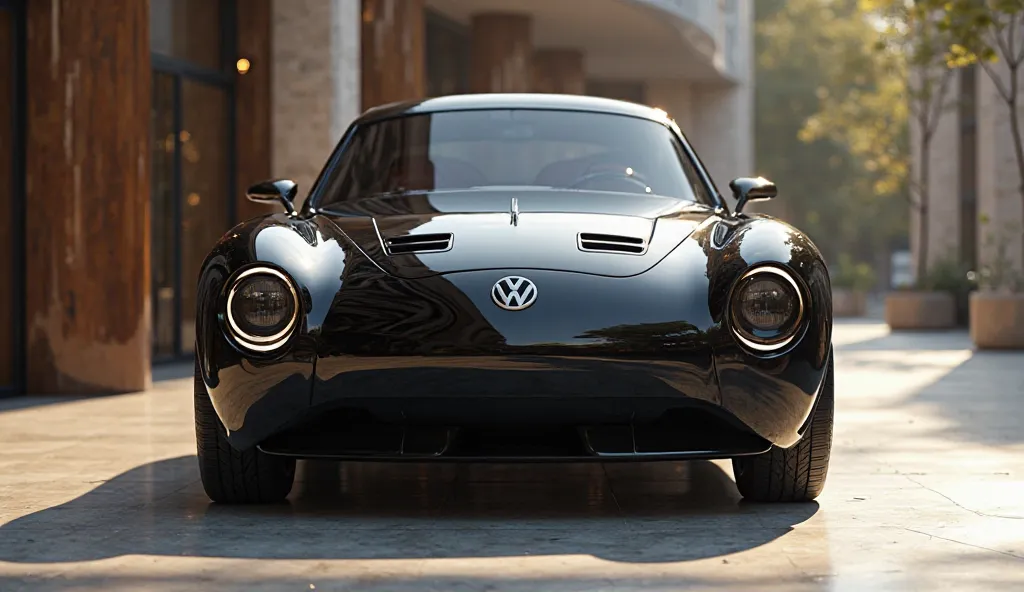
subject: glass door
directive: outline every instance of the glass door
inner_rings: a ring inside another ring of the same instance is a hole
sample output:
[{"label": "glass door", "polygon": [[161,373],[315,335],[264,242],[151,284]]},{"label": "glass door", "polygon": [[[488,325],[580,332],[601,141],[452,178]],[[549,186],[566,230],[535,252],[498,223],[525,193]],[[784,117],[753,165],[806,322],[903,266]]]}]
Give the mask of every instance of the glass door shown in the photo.
[{"label": "glass door", "polygon": [[21,134],[22,119],[19,112],[22,103],[20,93],[21,65],[21,7],[11,0],[0,0],[0,396],[22,391],[24,362],[23,347],[23,325],[24,313],[22,305],[24,286],[22,269],[24,260],[24,205]]},{"label": "glass door", "polygon": [[154,360],[184,358],[193,351],[195,335],[195,294],[200,267],[211,247],[230,227],[234,218],[233,155],[233,73],[227,66],[234,63],[229,49],[230,29],[221,26],[233,22],[231,2],[152,0],[150,9],[153,73],[151,122],[153,156],[151,253],[154,344]]}]

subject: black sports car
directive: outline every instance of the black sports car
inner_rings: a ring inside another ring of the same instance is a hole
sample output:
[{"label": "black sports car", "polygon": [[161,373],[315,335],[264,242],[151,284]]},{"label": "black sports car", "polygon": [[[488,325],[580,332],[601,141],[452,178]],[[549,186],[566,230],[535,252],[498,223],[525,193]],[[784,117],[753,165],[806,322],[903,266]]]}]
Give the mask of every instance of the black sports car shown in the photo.
[{"label": "black sports car", "polygon": [[267,502],[285,499],[292,486],[296,459],[427,461],[621,461],[732,458],[739,491],[749,500],[804,501],[818,496],[826,478],[833,421],[832,316],[829,277],[820,253],[803,233],[771,217],[741,213],[747,202],[775,197],[776,187],[764,178],[740,178],[729,184],[737,201],[731,212],[680,129],[662,111],[619,101],[571,96],[498,94],[448,97],[385,106],[368,111],[350,126],[299,211],[294,208],[296,184],[282,179],[250,187],[249,199],[282,203],[287,212],[246,221],[227,232],[205,260],[198,286],[195,411],[201,477],[209,497],[219,502]]}]

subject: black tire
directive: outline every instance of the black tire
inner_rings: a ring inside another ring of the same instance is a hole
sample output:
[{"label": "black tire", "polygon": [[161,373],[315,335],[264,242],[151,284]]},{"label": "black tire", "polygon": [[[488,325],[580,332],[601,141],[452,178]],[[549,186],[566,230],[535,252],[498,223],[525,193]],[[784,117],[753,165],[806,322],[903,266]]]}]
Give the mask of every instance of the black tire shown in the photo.
[{"label": "black tire", "polygon": [[739,491],[745,499],[758,502],[804,502],[814,500],[823,490],[827,474],[831,449],[834,417],[834,364],[830,355],[825,381],[808,430],[798,443],[787,449],[774,447],[764,454],[733,458],[733,469]]},{"label": "black tire", "polygon": [[296,460],[268,455],[254,448],[240,452],[231,446],[226,437],[226,430],[216,413],[202,378],[197,359],[195,371],[194,403],[197,450],[201,479],[207,495],[215,502],[230,504],[276,503],[285,500],[293,485]]}]

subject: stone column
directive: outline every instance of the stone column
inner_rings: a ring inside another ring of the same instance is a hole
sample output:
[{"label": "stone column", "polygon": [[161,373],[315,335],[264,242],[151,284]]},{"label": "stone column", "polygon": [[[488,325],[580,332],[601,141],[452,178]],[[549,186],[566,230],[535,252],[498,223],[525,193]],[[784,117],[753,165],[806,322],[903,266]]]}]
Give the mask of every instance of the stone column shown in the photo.
[{"label": "stone column", "polygon": [[[1009,119],[1010,112],[990,77],[983,71],[978,70],[977,75],[977,183],[978,195],[977,208],[979,217],[987,218],[987,223],[979,224],[977,233],[979,264],[983,266],[995,264],[997,255],[997,242],[1004,241],[1007,261],[1013,269],[1018,271],[1024,268],[1024,256],[1022,244],[1024,240],[1024,207],[1019,189],[1022,181],[1017,166]],[[1008,70],[1002,61],[991,65],[1002,79],[1004,87],[1008,88],[1009,80]],[[1016,117],[1024,122],[1024,105],[1018,104]],[[1020,90],[1024,90],[1024,79],[1018,83]]]},{"label": "stone column", "polygon": [[362,0],[362,105],[364,109],[397,101],[423,98],[426,92],[425,29],[424,0]]},{"label": "stone column", "polygon": [[[698,84],[693,85],[692,123],[688,136],[709,171],[718,188],[731,206],[735,205],[728,184],[734,177],[756,175],[753,150],[753,97],[754,93],[753,52],[753,3],[737,2],[735,12],[728,14],[729,26],[735,33],[731,54],[733,84],[729,86]],[[781,188],[783,192],[793,189]]]},{"label": "stone column", "polygon": [[291,178],[299,184],[300,201],[306,196],[324,164],[352,119],[360,113],[360,51],[361,7],[357,0],[273,0],[271,62],[272,172],[271,176]]},{"label": "stone column", "polygon": [[533,59],[533,91],[544,93],[575,94],[579,95],[586,94],[586,76],[584,60],[584,56],[581,51],[569,49],[548,49],[535,52]]},{"label": "stone column", "polygon": [[530,92],[533,87],[532,59],[533,53],[530,17],[526,15],[495,13],[473,15],[471,26],[471,50],[469,80],[470,91],[479,93],[492,92]]},{"label": "stone column", "polygon": [[34,393],[130,392],[147,388],[150,384],[150,150],[151,78],[148,3],[135,0],[57,0],[27,3],[27,117],[29,130],[26,149],[26,267],[27,391]]}]

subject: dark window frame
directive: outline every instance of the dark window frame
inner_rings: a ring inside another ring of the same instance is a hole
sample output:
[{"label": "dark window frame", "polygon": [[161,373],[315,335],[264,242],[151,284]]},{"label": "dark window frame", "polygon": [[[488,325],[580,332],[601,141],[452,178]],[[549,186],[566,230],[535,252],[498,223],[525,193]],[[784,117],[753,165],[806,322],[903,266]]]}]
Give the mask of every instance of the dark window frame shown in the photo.
[{"label": "dark window frame", "polygon": [[[180,362],[193,354],[184,352],[182,340],[182,290],[195,288],[184,285],[182,254],[182,170],[180,133],[183,121],[182,104],[182,86],[185,79],[222,89],[226,93],[228,125],[226,153],[229,170],[226,207],[229,221],[238,222],[236,198],[237,184],[235,172],[237,168],[235,106],[236,94],[235,63],[238,57],[237,44],[237,16],[238,0],[219,0],[221,25],[220,69],[213,69],[184,59],[150,51],[152,72],[173,76],[174,82],[173,98],[174,144],[172,191],[174,197],[173,260],[173,281],[175,288],[173,311],[174,340],[172,354],[159,356],[153,351],[153,364]],[[151,285],[151,299],[156,297],[155,285]],[[149,345],[155,351],[155,342]],[[151,306],[151,311],[155,311],[155,306]]]}]

